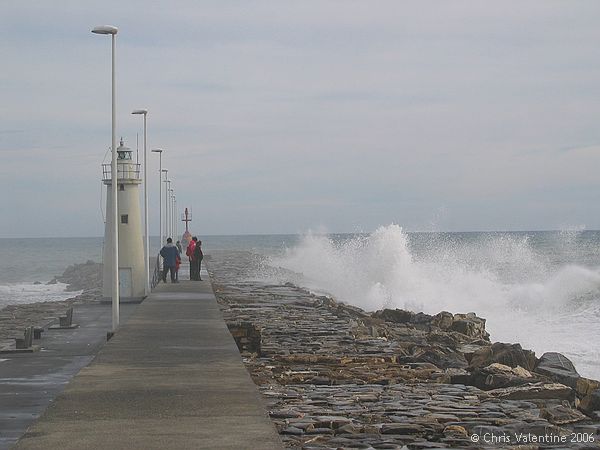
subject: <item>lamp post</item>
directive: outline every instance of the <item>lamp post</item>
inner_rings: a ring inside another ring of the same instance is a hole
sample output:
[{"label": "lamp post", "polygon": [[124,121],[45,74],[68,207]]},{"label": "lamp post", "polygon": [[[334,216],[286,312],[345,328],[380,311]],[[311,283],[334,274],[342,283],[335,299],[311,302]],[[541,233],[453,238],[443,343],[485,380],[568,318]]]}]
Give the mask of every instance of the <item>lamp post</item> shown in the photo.
[{"label": "lamp post", "polygon": [[112,332],[114,333],[119,325],[119,284],[118,223],[117,184],[117,162],[116,139],[116,101],[115,68],[116,34],[119,32],[117,27],[105,25],[96,27],[91,30],[94,34],[111,35],[112,47],[112,132],[112,149],[111,172],[112,221],[112,242],[113,246],[112,263],[112,275],[111,279],[112,283]]},{"label": "lamp post", "polygon": [[167,181],[167,186],[169,186],[167,190],[167,196],[169,203],[169,214],[167,217],[167,219],[169,223],[169,237],[170,235],[173,239],[173,226],[172,228],[173,223],[171,219],[171,215],[173,212],[171,197],[172,193],[173,193],[173,189],[171,189],[171,180]]},{"label": "lamp post", "polygon": [[177,201],[175,196],[174,198],[174,213],[173,218],[174,228],[175,232],[174,233],[177,238],[178,236],[178,230],[177,211]]},{"label": "lamp post", "polygon": [[174,200],[175,198],[173,189],[170,189],[170,207],[171,205],[170,214],[171,221],[170,223],[172,235],[174,236]]},{"label": "lamp post", "polygon": [[145,261],[146,285],[146,295],[150,294],[150,283],[149,260],[149,238],[148,207],[148,189],[147,176],[148,168],[147,145],[147,115],[148,111],[144,108],[139,110],[134,110],[131,114],[138,115],[143,115],[144,135],[144,219],[145,241]]},{"label": "lamp post", "polygon": [[163,181],[165,185],[165,203],[164,210],[165,214],[164,221],[165,239],[169,237],[168,226],[168,188],[167,181],[168,173],[168,169],[162,169],[163,174],[164,172],[165,178]]},{"label": "lamp post", "polygon": [[163,149],[153,149],[152,152],[159,154],[159,238],[160,240],[159,245],[159,249],[162,245],[163,240],[162,223],[162,155]]}]

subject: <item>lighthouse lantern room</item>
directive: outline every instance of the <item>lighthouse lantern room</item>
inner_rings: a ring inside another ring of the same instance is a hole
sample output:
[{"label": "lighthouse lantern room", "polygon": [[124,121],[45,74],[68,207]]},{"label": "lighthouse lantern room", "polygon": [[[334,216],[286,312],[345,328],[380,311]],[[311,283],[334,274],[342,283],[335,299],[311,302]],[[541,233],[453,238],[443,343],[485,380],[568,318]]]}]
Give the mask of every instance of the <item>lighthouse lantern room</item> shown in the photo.
[{"label": "lighthouse lantern room", "polygon": [[[139,202],[140,195],[139,188],[142,182],[140,175],[140,165],[132,160],[132,150],[125,146],[121,137],[120,145],[117,149],[117,174],[116,181],[118,185],[117,189],[118,221],[119,282],[120,302],[139,302],[145,297],[145,278],[144,251],[141,214]],[[103,261],[103,301],[111,301],[111,292],[112,272],[111,263],[112,259],[108,257],[112,250],[112,215],[108,214],[105,226]],[[106,211],[112,211],[112,199],[110,193],[112,181],[111,164],[103,164],[103,182],[107,187],[107,198]]]}]

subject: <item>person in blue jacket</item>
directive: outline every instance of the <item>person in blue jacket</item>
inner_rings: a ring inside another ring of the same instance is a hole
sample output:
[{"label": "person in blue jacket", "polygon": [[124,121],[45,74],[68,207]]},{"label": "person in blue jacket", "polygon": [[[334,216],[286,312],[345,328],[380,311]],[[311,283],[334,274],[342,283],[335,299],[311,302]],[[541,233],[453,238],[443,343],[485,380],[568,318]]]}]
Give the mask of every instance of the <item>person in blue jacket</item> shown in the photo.
[{"label": "person in blue jacket", "polygon": [[172,238],[169,237],[167,240],[167,244],[160,249],[160,254],[163,258],[163,268],[162,279],[165,284],[166,282],[166,276],[168,271],[170,271],[170,276],[172,284],[178,282],[176,275],[176,262],[178,257],[180,257],[179,251],[177,247],[172,243]]}]

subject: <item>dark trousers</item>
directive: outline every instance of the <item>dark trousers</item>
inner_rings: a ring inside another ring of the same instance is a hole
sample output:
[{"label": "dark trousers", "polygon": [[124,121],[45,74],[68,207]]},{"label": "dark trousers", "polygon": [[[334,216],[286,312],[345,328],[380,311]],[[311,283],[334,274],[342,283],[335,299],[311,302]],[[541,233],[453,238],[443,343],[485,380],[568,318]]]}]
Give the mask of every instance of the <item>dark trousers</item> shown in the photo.
[{"label": "dark trousers", "polygon": [[189,264],[190,270],[190,280],[195,280],[195,261],[194,261],[190,259],[190,266]]},{"label": "dark trousers", "polygon": [[176,281],[176,271],[175,266],[166,266],[165,264],[163,271],[162,278],[164,283],[166,283],[166,277],[168,272],[170,271],[170,275],[171,281],[172,282]]},{"label": "dark trousers", "polygon": [[190,267],[190,279],[193,280],[200,280],[200,270],[201,260],[195,260],[191,262]]}]

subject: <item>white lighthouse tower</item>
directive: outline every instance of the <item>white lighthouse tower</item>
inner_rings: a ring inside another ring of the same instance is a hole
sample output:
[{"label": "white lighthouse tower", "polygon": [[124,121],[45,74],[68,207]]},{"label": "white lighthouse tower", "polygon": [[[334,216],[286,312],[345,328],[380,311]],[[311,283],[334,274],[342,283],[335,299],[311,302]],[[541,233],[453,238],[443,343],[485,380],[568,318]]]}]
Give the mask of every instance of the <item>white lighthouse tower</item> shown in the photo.
[{"label": "white lighthouse tower", "polygon": [[[118,223],[119,280],[120,302],[139,302],[145,297],[145,277],[144,250],[140,209],[139,202],[139,187],[141,183],[140,172],[140,165],[132,160],[132,151],[125,146],[121,137],[120,145],[117,149],[117,167]],[[103,301],[110,301],[112,296],[112,272],[110,255],[112,251],[112,215],[108,213],[105,227],[103,277]],[[103,181],[107,188],[107,200],[106,211],[112,211],[112,198],[110,194],[112,181],[111,164],[103,164]]]}]

